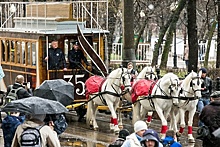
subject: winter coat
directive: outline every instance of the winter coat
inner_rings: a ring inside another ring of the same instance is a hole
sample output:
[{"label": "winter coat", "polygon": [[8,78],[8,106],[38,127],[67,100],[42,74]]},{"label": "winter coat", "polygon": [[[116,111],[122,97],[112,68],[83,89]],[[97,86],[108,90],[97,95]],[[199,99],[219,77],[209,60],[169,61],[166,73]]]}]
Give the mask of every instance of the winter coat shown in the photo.
[{"label": "winter coat", "polygon": [[143,139],[135,133],[132,133],[132,134],[126,137],[126,140],[121,147],[142,147],[140,141]]},{"label": "winter coat", "polygon": [[[23,87],[23,88],[17,91],[17,95],[18,99],[20,99],[29,97],[33,96],[31,95],[31,91],[25,89],[21,84],[17,83],[14,83],[12,87],[14,89],[16,89],[20,87]],[[10,93],[11,87],[12,86],[8,86],[7,88],[7,92],[6,95],[8,95],[9,91]]]},{"label": "winter coat", "polygon": [[1,127],[3,131],[4,143],[4,147],[11,147],[12,141],[13,138],[16,130],[19,125],[24,122],[25,117],[23,116],[16,117],[16,116],[7,115],[3,120],[2,122],[2,126]]},{"label": "winter coat", "polygon": [[215,138],[211,133],[220,127],[220,102],[219,100],[215,100],[208,105],[204,107],[200,115],[200,119],[209,129],[211,136],[211,138],[206,137],[203,141],[203,147],[219,147],[220,141],[220,139]]},{"label": "winter coat", "polygon": [[167,138],[166,136],[164,140],[163,138],[163,144],[165,144],[172,143],[170,147],[181,147],[183,146],[179,143],[173,140],[175,139],[169,136],[167,136]]},{"label": "winter coat", "polygon": [[63,49],[58,48],[54,49],[53,48],[49,48],[48,51],[48,63],[49,69],[57,70],[60,69],[66,68],[66,63],[65,56],[62,50]]},{"label": "winter coat", "polygon": [[87,66],[89,65],[86,58],[85,57],[82,51],[79,49],[77,50],[73,49],[69,51],[68,54],[68,60],[70,64],[70,67],[68,67],[72,69],[81,68],[82,66],[82,59]]},{"label": "winter coat", "polygon": [[[42,147],[60,147],[60,143],[57,136],[56,132],[52,130],[49,126],[45,125],[40,129],[40,130],[42,145]],[[35,127],[35,128],[39,126],[43,125],[42,122],[36,121],[38,120],[34,120],[32,121],[26,121],[22,124],[18,126],[16,131],[15,134],[14,139],[13,137],[12,147],[19,147],[20,145],[20,137],[25,128],[30,127]]]},{"label": "winter coat", "polygon": [[212,92],[212,80],[208,77],[206,76],[205,78],[201,78],[203,79],[202,88],[206,88],[203,90],[201,90],[202,97],[209,98]]}]

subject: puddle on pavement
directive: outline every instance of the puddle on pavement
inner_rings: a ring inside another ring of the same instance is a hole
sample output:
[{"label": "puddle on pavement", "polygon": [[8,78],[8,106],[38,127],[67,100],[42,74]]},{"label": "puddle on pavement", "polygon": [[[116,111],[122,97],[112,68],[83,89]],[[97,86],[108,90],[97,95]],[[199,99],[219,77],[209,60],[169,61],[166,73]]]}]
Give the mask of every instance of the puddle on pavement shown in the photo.
[{"label": "puddle on pavement", "polygon": [[61,139],[60,142],[61,142],[61,146],[64,147],[106,147],[108,146],[100,143],[98,143],[87,141],[85,141],[73,139]]}]

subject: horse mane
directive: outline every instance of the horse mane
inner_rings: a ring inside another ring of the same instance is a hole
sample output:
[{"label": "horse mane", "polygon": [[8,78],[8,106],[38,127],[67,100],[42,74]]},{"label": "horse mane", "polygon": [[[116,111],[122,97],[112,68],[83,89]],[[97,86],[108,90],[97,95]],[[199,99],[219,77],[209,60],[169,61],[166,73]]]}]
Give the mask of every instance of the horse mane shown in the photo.
[{"label": "horse mane", "polygon": [[152,68],[153,67],[148,66],[144,67],[142,71],[138,74],[137,79],[140,79],[145,77],[146,73],[154,72],[154,69]]},{"label": "horse mane", "polygon": [[196,73],[192,71],[192,72],[187,75],[183,81],[183,85],[189,84],[192,78],[197,76],[197,74]]},{"label": "horse mane", "polygon": [[114,82],[117,78],[120,78],[122,73],[122,69],[123,69],[124,73],[128,70],[126,68],[118,68],[114,70],[108,75],[107,79],[110,83]]}]

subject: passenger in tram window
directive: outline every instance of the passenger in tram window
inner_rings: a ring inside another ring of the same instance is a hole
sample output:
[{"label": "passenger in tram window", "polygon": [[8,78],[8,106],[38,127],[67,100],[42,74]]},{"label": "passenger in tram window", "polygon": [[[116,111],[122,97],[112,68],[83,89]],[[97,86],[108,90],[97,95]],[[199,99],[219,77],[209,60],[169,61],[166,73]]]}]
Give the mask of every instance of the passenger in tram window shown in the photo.
[{"label": "passenger in tram window", "polygon": [[48,56],[45,57],[45,61],[47,62],[48,60],[48,66],[49,70],[56,70],[63,69],[65,71],[67,70],[65,56],[62,50],[63,49],[58,48],[58,41],[54,40],[53,42],[52,40],[51,46],[52,47],[48,49]]},{"label": "passenger in tram window", "polygon": [[126,137],[126,140],[121,147],[133,147],[133,146],[137,147],[141,147],[141,142],[143,138],[143,135],[148,128],[145,122],[141,120],[140,120],[136,122],[135,121],[134,128],[134,133],[133,133]]},{"label": "passenger in tram window", "polygon": [[72,51],[71,49],[68,53],[68,59],[70,64],[69,68],[73,69],[82,68],[82,59],[86,65],[89,66],[89,64],[85,56],[84,57],[84,53],[83,53],[81,49],[80,51],[80,45],[78,41],[74,41],[73,43],[72,41],[73,46]]}]

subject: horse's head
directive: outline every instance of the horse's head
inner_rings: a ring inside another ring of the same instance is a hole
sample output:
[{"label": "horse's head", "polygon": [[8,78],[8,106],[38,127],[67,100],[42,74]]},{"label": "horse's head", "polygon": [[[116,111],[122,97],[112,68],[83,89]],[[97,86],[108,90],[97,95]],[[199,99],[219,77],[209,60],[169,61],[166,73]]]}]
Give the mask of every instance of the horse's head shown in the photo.
[{"label": "horse's head", "polygon": [[155,69],[149,66],[145,66],[147,67],[144,67],[142,71],[141,71],[137,77],[137,79],[144,79],[144,78],[148,80],[156,80],[157,78],[156,74],[155,73]]},{"label": "horse's head", "polygon": [[121,85],[125,86],[124,87],[124,91],[130,91],[131,89],[131,76],[128,70],[129,69],[124,68],[120,68],[121,70],[120,71],[122,72],[118,72],[122,75],[120,75]]},{"label": "horse's head", "polygon": [[174,106],[175,105],[178,105],[179,101],[178,102],[179,86],[179,80],[178,76],[172,73],[168,73],[164,75],[161,80],[161,84],[163,82],[165,83],[163,84],[164,88],[162,88],[166,91],[163,91],[167,94],[165,95],[172,97],[173,101]]},{"label": "horse's head", "polygon": [[198,76],[200,75],[192,71],[189,75],[188,75],[191,79],[189,83],[190,92],[192,92],[194,96],[199,97],[201,97],[201,89],[202,81],[201,76]]}]

